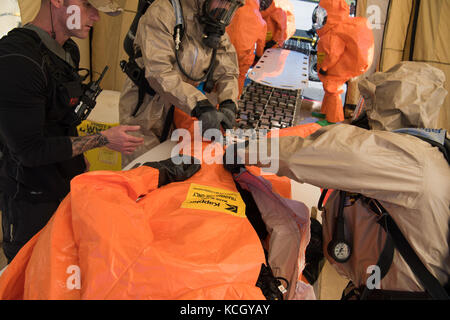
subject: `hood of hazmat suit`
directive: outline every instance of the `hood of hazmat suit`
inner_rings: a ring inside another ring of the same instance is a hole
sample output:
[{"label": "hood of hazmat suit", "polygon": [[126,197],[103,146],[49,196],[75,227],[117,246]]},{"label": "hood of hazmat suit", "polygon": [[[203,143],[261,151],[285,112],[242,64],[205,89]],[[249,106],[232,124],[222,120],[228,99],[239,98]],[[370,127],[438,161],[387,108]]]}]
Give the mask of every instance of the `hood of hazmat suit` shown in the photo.
[{"label": "hood of hazmat suit", "polygon": [[425,63],[421,63],[401,62],[385,72],[380,72],[376,73],[369,78],[363,79],[359,85],[359,89],[365,100],[365,108],[368,118],[370,127],[375,130],[385,130],[390,131],[402,128],[435,128],[437,124],[440,108],[447,94],[444,88],[445,74]]},{"label": "hood of hazmat suit", "polygon": [[[443,286],[448,282],[450,273],[449,229],[450,225],[450,168],[441,151],[427,142],[411,135],[386,131],[406,126],[432,124],[446,94],[443,88],[443,73],[438,69],[418,62],[403,62],[384,73],[373,74],[359,85],[366,100],[369,120],[374,130],[369,130],[346,124],[329,125],[304,138],[295,135],[279,137],[279,175],[327,189],[340,190],[378,200],[394,220],[411,246],[428,269]],[[372,267],[376,266],[386,240],[386,232],[377,222],[378,218],[361,199],[344,208],[345,240],[353,247],[350,259],[344,263],[335,262],[327,253],[327,247],[333,237],[339,203],[339,192],[335,191],[330,196],[322,213],[324,253],[340,274],[351,280],[357,288],[372,280]],[[399,253],[395,249],[392,264],[380,283],[380,289],[400,291],[423,292],[423,286]]]},{"label": "hood of hazmat suit", "polygon": [[325,24],[322,28],[318,29],[318,33],[324,33],[328,30],[331,29],[338,24],[343,22],[349,19],[350,9],[346,1],[344,0],[322,0],[319,2],[319,6],[326,10],[327,14],[327,20]]}]

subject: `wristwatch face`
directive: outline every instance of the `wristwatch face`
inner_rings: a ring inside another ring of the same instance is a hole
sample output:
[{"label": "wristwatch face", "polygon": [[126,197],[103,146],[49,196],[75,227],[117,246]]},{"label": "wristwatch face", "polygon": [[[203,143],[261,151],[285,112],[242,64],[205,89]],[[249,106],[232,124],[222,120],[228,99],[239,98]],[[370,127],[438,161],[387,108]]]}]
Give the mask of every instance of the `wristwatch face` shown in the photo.
[{"label": "wristwatch face", "polygon": [[344,242],[340,242],[336,244],[333,250],[335,256],[338,260],[343,261],[347,260],[350,256],[350,248],[348,244]]}]

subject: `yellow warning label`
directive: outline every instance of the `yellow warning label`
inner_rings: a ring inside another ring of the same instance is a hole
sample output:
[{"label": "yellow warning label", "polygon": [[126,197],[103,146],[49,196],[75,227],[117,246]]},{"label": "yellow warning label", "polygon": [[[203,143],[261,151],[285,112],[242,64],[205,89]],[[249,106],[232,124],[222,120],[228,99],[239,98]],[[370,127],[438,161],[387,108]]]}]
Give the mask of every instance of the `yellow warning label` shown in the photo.
[{"label": "yellow warning label", "polygon": [[[112,150],[105,147],[100,147],[102,148],[97,148],[86,151],[84,154],[90,165],[89,171],[104,170],[121,170],[121,153]],[[78,132],[80,136],[92,135],[108,129],[113,127],[119,125],[118,123],[114,124],[110,124],[98,122],[94,122],[89,120],[84,120],[78,127]]]},{"label": "yellow warning label", "polygon": [[195,184],[191,184],[186,199],[181,206],[183,208],[206,210],[215,211],[230,214],[234,216],[245,218],[245,205],[239,193],[217,188]]},{"label": "yellow warning label", "polygon": [[317,62],[318,64],[322,64],[326,56],[326,53],[324,52],[318,52],[317,55]]}]

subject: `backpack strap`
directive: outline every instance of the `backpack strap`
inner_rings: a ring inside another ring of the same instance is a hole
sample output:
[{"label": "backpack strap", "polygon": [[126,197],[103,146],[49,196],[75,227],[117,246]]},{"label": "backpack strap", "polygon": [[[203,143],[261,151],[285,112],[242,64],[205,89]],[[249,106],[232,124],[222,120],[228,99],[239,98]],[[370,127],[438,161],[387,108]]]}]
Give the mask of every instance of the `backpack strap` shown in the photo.
[{"label": "backpack strap", "polygon": [[434,300],[448,300],[450,299],[448,294],[444,288],[439,282],[427,269],[410,245],[393,219],[382,205],[375,199],[370,199],[368,202],[373,212],[380,216],[378,222],[384,229],[388,235],[387,242],[390,236],[395,247],[400,253],[426,290]]}]

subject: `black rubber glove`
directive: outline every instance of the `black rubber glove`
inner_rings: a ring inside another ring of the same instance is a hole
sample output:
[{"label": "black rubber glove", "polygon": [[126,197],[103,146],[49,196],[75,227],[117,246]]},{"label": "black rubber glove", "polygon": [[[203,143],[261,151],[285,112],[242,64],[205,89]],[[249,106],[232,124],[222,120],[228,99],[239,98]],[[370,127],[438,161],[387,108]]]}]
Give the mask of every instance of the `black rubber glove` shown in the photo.
[{"label": "black rubber glove", "polygon": [[175,164],[172,158],[157,162],[148,162],[143,164],[144,166],[148,166],[159,170],[159,176],[158,187],[166,185],[172,182],[177,182],[186,180],[191,177],[201,169],[200,161],[192,157],[182,156],[183,161],[179,164]]},{"label": "black rubber glove", "polygon": [[191,116],[196,117],[200,121],[202,121],[202,133],[211,128],[220,130],[221,117],[223,117],[213,105],[207,100],[200,100],[197,104],[195,108],[191,111]]},{"label": "black rubber glove", "polygon": [[224,129],[231,128],[232,124],[227,117],[223,112],[219,112],[208,100],[202,100],[197,103],[195,108],[191,111],[191,116],[196,117],[200,121],[202,121],[202,134],[209,129],[215,129],[220,130],[222,124]]},{"label": "black rubber glove", "polygon": [[237,108],[235,103],[231,100],[225,100],[219,104],[219,112],[223,113],[224,114],[226,118],[221,122],[222,126],[225,130],[228,129],[232,129],[236,126],[237,126],[236,118],[236,114]]},{"label": "black rubber glove", "polygon": [[271,41],[266,42],[264,50],[265,52],[268,48],[269,49],[273,47],[277,44],[277,42],[273,40],[269,40]]}]

